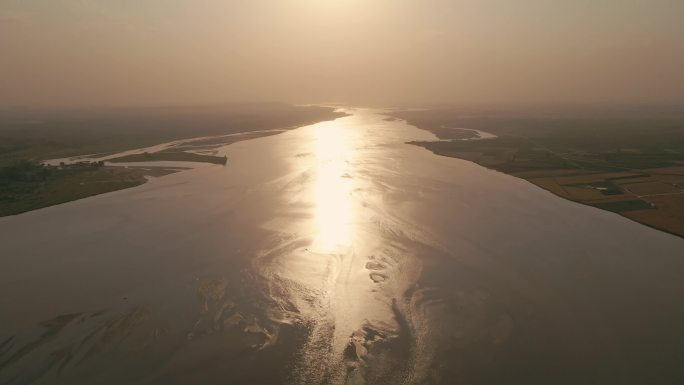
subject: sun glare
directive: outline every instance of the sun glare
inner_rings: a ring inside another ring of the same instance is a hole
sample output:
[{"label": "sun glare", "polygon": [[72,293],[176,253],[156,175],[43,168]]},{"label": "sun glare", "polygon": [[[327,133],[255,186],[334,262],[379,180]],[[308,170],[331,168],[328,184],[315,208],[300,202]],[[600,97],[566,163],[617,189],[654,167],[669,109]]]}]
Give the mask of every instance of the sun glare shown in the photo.
[{"label": "sun glare", "polygon": [[333,252],[338,248],[350,245],[352,238],[352,231],[353,209],[351,198],[352,186],[352,179],[347,176],[350,157],[352,155],[344,127],[335,121],[318,125],[315,131],[315,151],[318,163],[314,195],[314,201],[316,205],[316,235],[313,246],[315,251],[327,253]]}]

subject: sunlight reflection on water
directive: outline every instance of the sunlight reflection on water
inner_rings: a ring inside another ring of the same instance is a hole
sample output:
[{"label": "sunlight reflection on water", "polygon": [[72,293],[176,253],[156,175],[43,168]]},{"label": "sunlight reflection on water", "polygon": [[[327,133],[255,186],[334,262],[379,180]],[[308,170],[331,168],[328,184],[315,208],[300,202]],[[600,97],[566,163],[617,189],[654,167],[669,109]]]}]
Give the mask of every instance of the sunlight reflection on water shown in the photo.
[{"label": "sunlight reflection on water", "polygon": [[354,212],[351,195],[353,182],[348,173],[348,169],[353,153],[344,125],[337,121],[332,121],[318,126],[314,132],[315,138],[315,154],[317,159],[316,178],[314,193],[316,234],[312,248],[314,252],[330,253],[340,248],[350,246],[353,238],[353,224]]}]

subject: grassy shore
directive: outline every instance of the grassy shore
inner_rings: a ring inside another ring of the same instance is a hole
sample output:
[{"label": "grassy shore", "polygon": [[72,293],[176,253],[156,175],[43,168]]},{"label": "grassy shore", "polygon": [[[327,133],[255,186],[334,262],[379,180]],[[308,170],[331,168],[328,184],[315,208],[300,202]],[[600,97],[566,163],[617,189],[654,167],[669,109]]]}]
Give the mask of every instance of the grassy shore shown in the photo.
[{"label": "grassy shore", "polygon": [[[209,136],[217,137],[191,144],[221,145],[273,134],[286,129],[337,118],[344,115],[331,108],[312,106],[294,106],[276,103],[244,104],[223,106],[129,109],[49,110],[0,110],[0,216],[12,215],[108,192],[137,186],[146,182],[146,175],[158,176],[179,170],[113,167],[106,166],[101,162],[85,163],[56,167],[42,165],[43,160],[93,154],[105,155],[185,139]],[[185,161],[226,165],[226,156],[205,155],[185,151],[183,147],[164,151],[123,156],[107,161],[114,162]]]},{"label": "grassy shore", "polygon": [[[563,198],[618,214],[648,226],[684,237],[684,116],[676,114],[620,115],[566,115],[560,114],[508,115],[461,113],[443,110],[431,111],[401,111],[397,116],[406,119],[413,124],[433,132],[440,138],[447,136],[448,140],[412,142],[437,154],[471,161],[485,167],[524,179]],[[461,140],[449,137],[445,130],[449,127],[466,127],[494,133],[498,138],[483,140]]]},{"label": "grassy shore", "polygon": [[56,167],[47,168],[30,164],[16,165],[23,169],[21,176],[13,178],[6,177],[8,168],[4,168],[5,172],[0,178],[0,216],[13,215],[41,208],[76,200],[95,195],[137,186],[146,182],[145,171],[138,169],[129,169],[117,167],[106,167],[99,165],[84,164],[63,169]]},{"label": "grassy shore", "polygon": [[143,162],[160,161],[175,161],[196,162],[200,162],[223,165],[227,164],[227,157],[223,156],[206,155],[180,151],[165,151],[163,152],[135,154],[109,159],[106,161],[113,163]]}]

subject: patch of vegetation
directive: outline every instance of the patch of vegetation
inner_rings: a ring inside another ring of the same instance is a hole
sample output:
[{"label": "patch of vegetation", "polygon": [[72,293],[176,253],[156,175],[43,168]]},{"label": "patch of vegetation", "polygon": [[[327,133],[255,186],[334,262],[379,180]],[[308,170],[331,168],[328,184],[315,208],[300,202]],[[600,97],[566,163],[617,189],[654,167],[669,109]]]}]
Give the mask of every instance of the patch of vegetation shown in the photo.
[{"label": "patch of vegetation", "polygon": [[622,189],[616,184],[609,180],[606,180],[598,182],[593,182],[589,184],[571,184],[565,186],[572,186],[593,189],[600,191],[604,195],[608,196],[615,195],[622,195],[623,193]]},{"label": "patch of vegetation", "polygon": [[475,139],[479,138],[479,134],[475,130],[469,129],[456,128],[444,127],[443,126],[429,130],[433,133],[440,139],[445,140],[460,140]]},{"label": "patch of vegetation", "polygon": [[104,193],[136,186],[145,183],[144,174],[138,170],[104,167],[103,162],[82,163],[60,167],[46,166],[26,161],[18,161],[11,165],[0,168],[0,216],[13,215],[28,211],[50,206]]},{"label": "patch of vegetation", "polygon": [[648,210],[654,208],[651,204],[643,200],[637,200],[619,201],[615,202],[595,203],[590,204],[593,206],[601,209],[618,213],[631,211],[642,210]]},{"label": "patch of vegetation", "polygon": [[224,157],[209,155],[205,155],[181,151],[164,151],[153,153],[133,154],[107,160],[113,163],[136,162],[167,161],[177,161],[202,162],[223,165],[227,164],[227,156],[222,156]]}]

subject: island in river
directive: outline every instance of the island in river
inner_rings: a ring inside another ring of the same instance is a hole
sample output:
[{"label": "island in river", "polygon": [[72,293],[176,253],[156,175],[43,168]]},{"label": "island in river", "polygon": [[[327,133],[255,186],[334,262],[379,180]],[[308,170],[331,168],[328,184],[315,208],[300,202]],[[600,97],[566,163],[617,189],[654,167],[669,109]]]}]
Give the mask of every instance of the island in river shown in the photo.
[{"label": "island in river", "polygon": [[[588,110],[527,112],[442,109],[399,111],[392,115],[434,133],[439,141],[415,141],[410,143],[426,148],[436,154],[471,161],[485,167],[524,179],[565,199],[610,211],[651,227],[684,237],[684,112],[677,108],[653,110],[641,109]],[[491,133],[486,140],[477,140],[481,131]]]},{"label": "island in river", "polygon": [[139,167],[123,164],[164,161],[181,162],[197,162],[226,165],[228,158],[214,154],[216,148],[239,141],[277,134],[289,129],[344,116],[332,108],[315,106],[296,106],[274,103],[260,103],[204,107],[83,110],[0,110],[0,216],[12,215],[108,192],[137,186],[147,182],[147,177],[164,175],[185,169],[178,166]]}]

